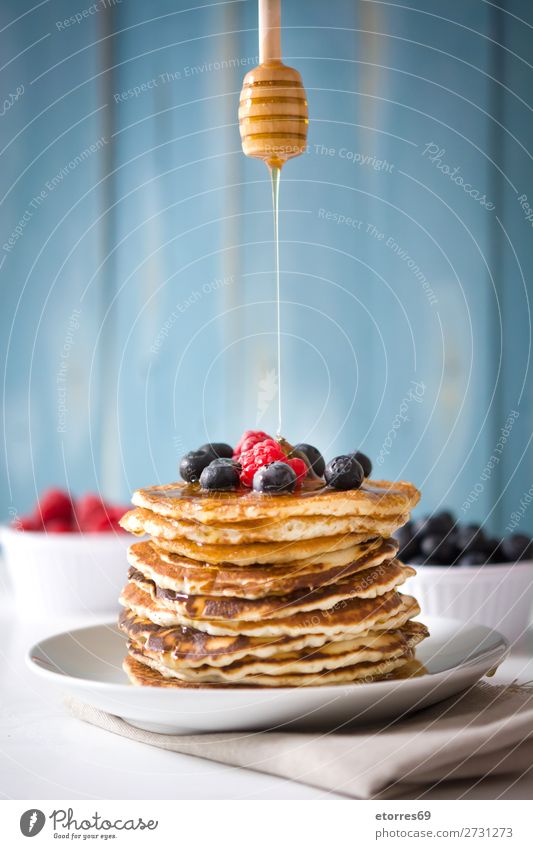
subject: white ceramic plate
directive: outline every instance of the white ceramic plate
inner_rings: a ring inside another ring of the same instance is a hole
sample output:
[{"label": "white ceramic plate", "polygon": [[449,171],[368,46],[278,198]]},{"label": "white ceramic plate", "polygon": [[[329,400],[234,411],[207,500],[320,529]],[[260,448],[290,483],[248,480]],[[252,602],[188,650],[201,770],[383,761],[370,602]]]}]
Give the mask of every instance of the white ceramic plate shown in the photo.
[{"label": "white ceramic plate", "polygon": [[435,703],[467,688],[500,663],[507,653],[508,644],[500,634],[484,626],[436,617],[424,617],[432,635],[421,644],[416,654],[429,671],[425,676],[404,680],[333,686],[272,689],[183,690],[132,686],[120,666],[126,651],[125,638],[114,625],[99,625],[63,633],[46,639],[35,645],[28,653],[27,664],[44,681],[93,706],[119,716],[138,727],[164,733],[189,733],[297,727],[338,727],[348,723],[365,723],[394,719],[406,713]]}]

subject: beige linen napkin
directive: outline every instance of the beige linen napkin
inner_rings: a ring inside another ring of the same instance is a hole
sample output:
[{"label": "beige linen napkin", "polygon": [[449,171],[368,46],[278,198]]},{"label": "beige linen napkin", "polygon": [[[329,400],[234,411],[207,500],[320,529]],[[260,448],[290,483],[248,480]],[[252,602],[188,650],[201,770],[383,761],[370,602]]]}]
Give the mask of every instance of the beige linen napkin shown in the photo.
[{"label": "beige linen napkin", "polygon": [[236,732],[196,735],[168,735],[139,730],[118,717],[93,708],[71,697],[66,700],[67,708],[75,717],[134,741],[227,764],[264,772],[355,798],[370,798],[401,795],[411,793],[416,796],[437,783],[457,779],[473,779],[504,774],[522,775],[533,767],[533,688],[526,685],[498,686],[480,682],[465,692],[391,725],[318,732]]}]

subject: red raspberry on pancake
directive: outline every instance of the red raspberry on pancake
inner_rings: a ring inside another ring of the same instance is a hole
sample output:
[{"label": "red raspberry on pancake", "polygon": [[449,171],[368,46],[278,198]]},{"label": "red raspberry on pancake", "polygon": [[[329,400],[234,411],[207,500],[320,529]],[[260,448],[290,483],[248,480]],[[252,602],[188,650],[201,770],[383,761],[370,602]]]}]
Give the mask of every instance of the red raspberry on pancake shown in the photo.
[{"label": "red raspberry on pancake", "polygon": [[288,465],[292,468],[295,473],[297,477],[297,485],[301,483],[306,477],[308,473],[308,468],[304,460],[297,458],[287,459],[286,461]]},{"label": "red raspberry on pancake", "polygon": [[270,438],[257,442],[249,449],[240,454],[240,462],[242,469],[240,476],[241,483],[245,486],[252,487],[253,479],[255,472],[264,465],[278,461],[287,462],[287,458],[280,446],[276,441]]},{"label": "red raspberry on pancake", "polygon": [[271,438],[267,433],[261,431],[247,430],[243,434],[234,450],[233,459],[238,461],[242,453],[251,449],[255,444]]}]

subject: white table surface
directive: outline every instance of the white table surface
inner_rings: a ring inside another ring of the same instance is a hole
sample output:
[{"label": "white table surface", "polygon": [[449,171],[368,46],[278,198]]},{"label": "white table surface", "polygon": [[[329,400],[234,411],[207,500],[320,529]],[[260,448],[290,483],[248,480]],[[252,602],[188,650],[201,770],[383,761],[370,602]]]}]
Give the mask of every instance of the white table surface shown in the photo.
[{"label": "white table surface", "polygon": [[[13,799],[338,799],[346,797],[263,774],[157,749],[124,739],[72,718],[67,714],[56,691],[48,688],[25,667],[24,656],[29,647],[44,636],[86,624],[86,620],[72,620],[48,624],[25,622],[18,618],[11,599],[5,591],[0,606],[0,625],[2,636],[0,659],[1,700],[0,705],[0,798]],[[424,798],[533,798],[533,776],[515,782],[511,779],[481,782],[472,788],[458,781],[430,791]],[[496,682],[533,681],[533,632],[530,631],[500,668],[492,680]]]}]

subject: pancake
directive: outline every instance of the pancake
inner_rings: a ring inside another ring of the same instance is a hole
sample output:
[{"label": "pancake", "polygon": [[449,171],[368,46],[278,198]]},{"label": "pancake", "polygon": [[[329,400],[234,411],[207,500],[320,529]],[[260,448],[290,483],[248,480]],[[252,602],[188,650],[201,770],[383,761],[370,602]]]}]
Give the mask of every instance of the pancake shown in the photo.
[{"label": "pancake", "polygon": [[[147,659],[143,657],[141,652],[130,646],[129,652],[123,662],[123,668],[133,685],[183,689],[256,689],[260,686],[247,682],[243,685],[235,684],[196,683],[184,681],[174,677],[169,677],[162,674],[148,664]],[[377,673],[373,675],[369,672],[362,681],[366,683],[381,679],[387,675]],[[394,663],[400,669],[410,661],[406,660],[402,663],[398,661]],[[394,675],[394,671],[388,674]]]},{"label": "pancake", "polygon": [[202,595],[188,595],[161,588],[136,570],[130,570],[130,582],[122,592],[121,603],[128,607],[130,597],[135,598],[135,587],[142,590],[171,611],[194,620],[226,619],[256,621],[265,618],[279,618],[303,611],[328,610],[348,598],[375,598],[395,588],[416,573],[414,569],[404,566],[397,560],[389,560],[379,565],[344,578],[336,583],[312,591],[300,590],[292,594],[251,599]]},{"label": "pancake", "polygon": [[284,521],[261,519],[230,523],[224,525],[210,524],[190,520],[165,517],[144,508],[137,508],[125,514],[120,521],[121,526],[130,533],[140,536],[147,535],[167,540],[174,540],[182,537],[199,544],[222,545],[238,545],[255,542],[283,542],[357,533],[363,539],[369,539],[376,536],[388,537],[409,518],[407,513],[397,517],[377,519],[369,516],[312,516],[290,517]]},{"label": "pancake", "polygon": [[313,669],[336,666],[336,657],[341,665],[347,652],[353,653],[362,649],[373,652],[374,659],[382,658],[388,652],[412,648],[427,636],[427,628],[419,622],[407,622],[402,627],[388,631],[371,631],[345,639],[344,635],[333,640],[323,635],[305,635],[298,637],[280,637],[273,639],[240,636],[236,637],[212,637],[199,631],[183,628],[160,628],[148,620],[136,616],[130,611],[124,611],[120,618],[120,627],[128,637],[130,645],[157,662],[160,666],[176,672],[195,669],[230,667],[229,674],[233,671],[236,677],[242,676],[243,670],[253,664],[255,671],[262,669],[277,673],[281,667],[302,660],[316,664]]},{"label": "pancake", "polygon": [[161,653],[171,653],[173,657],[192,667],[207,664],[214,666],[227,665],[247,656],[262,658],[267,658],[280,652],[290,652],[318,648],[328,642],[344,639],[344,635],[335,635],[331,638],[323,634],[306,634],[295,637],[284,636],[272,637],[251,637],[243,635],[225,636],[213,636],[199,630],[182,627],[161,627],[127,609],[120,614],[119,626],[131,643],[140,648],[146,648],[152,652]]},{"label": "pancake", "polygon": [[[240,685],[256,687],[282,687],[323,686],[335,684],[364,683],[380,679],[411,660],[413,656],[413,649],[408,649],[404,654],[375,662],[368,661],[332,670],[327,670],[313,674],[305,674],[291,673],[275,675],[252,675],[239,681]],[[230,682],[214,681],[191,682],[179,677],[163,665],[160,661],[146,655],[144,650],[130,649],[134,659],[140,661],[158,672],[164,679],[175,681],[177,686],[189,685],[204,686],[209,686],[215,683],[228,685]],[[213,677],[217,676],[219,670],[213,670]],[[237,685],[232,681],[231,686]]]},{"label": "pancake", "polygon": [[411,483],[366,480],[361,489],[342,491],[316,485],[311,489],[302,487],[301,491],[286,495],[267,496],[247,490],[231,492],[214,492],[201,489],[198,484],[173,483],[136,490],[131,500],[135,506],[148,509],[159,515],[177,519],[195,520],[203,523],[220,525],[247,520],[266,519],[285,520],[291,517],[312,516],[352,516],[394,519],[412,510],[420,498],[418,490]]},{"label": "pancake", "polygon": [[[421,623],[413,622],[395,630],[378,632],[372,632],[342,640],[324,642],[318,647],[307,646],[301,647],[298,640],[287,639],[274,645],[265,645],[263,655],[255,654],[253,646],[249,653],[244,645],[238,651],[219,654],[190,657],[174,647],[173,639],[176,633],[162,628],[156,636],[149,632],[143,637],[142,631],[137,631],[137,639],[130,639],[131,645],[142,652],[143,656],[156,662],[158,667],[185,680],[219,682],[239,681],[251,675],[265,674],[270,675],[315,673],[369,661],[374,662],[402,655],[409,649],[413,648],[427,636],[427,630]],[[176,645],[180,645],[180,637],[178,633]]]},{"label": "pancake", "polygon": [[415,657],[408,661],[398,669],[384,676],[384,680],[404,680],[409,678],[418,677],[429,674],[427,669],[422,662]]},{"label": "pancake", "polygon": [[215,567],[159,550],[149,542],[136,543],[129,547],[127,558],[130,565],[161,588],[191,595],[207,595],[252,598],[259,598],[269,595],[283,595],[303,589],[312,590],[329,584],[367,568],[378,565],[395,556],[398,545],[394,540],[378,540],[359,544],[351,559],[347,563],[344,552],[337,552],[328,557],[326,565],[305,560],[292,564],[290,568],[261,566],[245,567],[226,565]]},{"label": "pancake", "polygon": [[120,521],[124,528],[137,536],[148,535],[151,539],[130,545],[128,582],[119,597],[123,609],[118,624],[128,640],[128,653],[123,667],[131,682],[138,685],[189,688],[271,688],[344,684],[407,677],[421,673],[414,655],[415,646],[428,635],[426,627],[412,618],[420,612],[417,601],[397,590],[414,571],[396,559],[397,543],[388,537],[408,520],[410,511],[419,500],[419,492],[410,483],[365,480],[360,490],[333,490],[317,479],[307,480],[293,493],[271,495],[243,489],[227,492],[202,490],[198,484],[177,483],[137,490],[132,498],[134,506]]},{"label": "pancake", "polygon": [[182,680],[211,683],[233,683],[261,675],[276,676],[317,674],[369,662],[376,663],[403,656],[422,639],[422,635],[410,638],[400,630],[378,634],[371,634],[363,638],[327,643],[320,648],[301,652],[287,652],[274,655],[266,659],[247,657],[227,665],[214,667],[208,664],[196,667],[192,667],[173,657],[171,653],[167,655],[151,651],[145,646],[142,650],[143,656],[156,662],[160,668]]},{"label": "pancake", "polygon": [[349,534],[286,542],[251,543],[239,545],[221,545],[199,544],[183,538],[169,540],[153,537],[154,544],[158,547],[203,563],[213,565],[229,563],[242,566],[250,566],[254,564],[271,565],[289,564],[301,560],[313,560],[324,563],[336,552],[342,551],[346,563],[354,558],[359,544],[367,539],[358,534]]},{"label": "pancake", "polygon": [[[124,659],[122,666],[129,678],[131,683],[137,686],[147,686],[171,688],[196,689],[222,689],[227,687],[227,685],[207,684],[203,684],[181,681],[176,678],[169,678],[162,675],[159,672],[140,660],[142,656],[141,652],[130,647],[128,655]],[[232,689],[237,685],[233,685]]]},{"label": "pancake", "polygon": [[418,604],[408,596],[402,596],[394,590],[376,598],[354,598],[340,601],[336,606],[328,610],[319,610],[296,612],[281,618],[265,619],[257,621],[212,619],[208,620],[192,619],[177,612],[171,611],[158,601],[154,601],[150,595],[134,585],[128,584],[119,600],[137,615],[159,625],[169,627],[177,625],[199,630],[214,635],[238,635],[274,637],[282,635],[297,636],[304,634],[325,634],[329,636],[337,633],[350,635],[374,628],[383,629],[397,626],[396,622],[388,627],[387,621],[398,616],[401,624],[419,612]]}]

